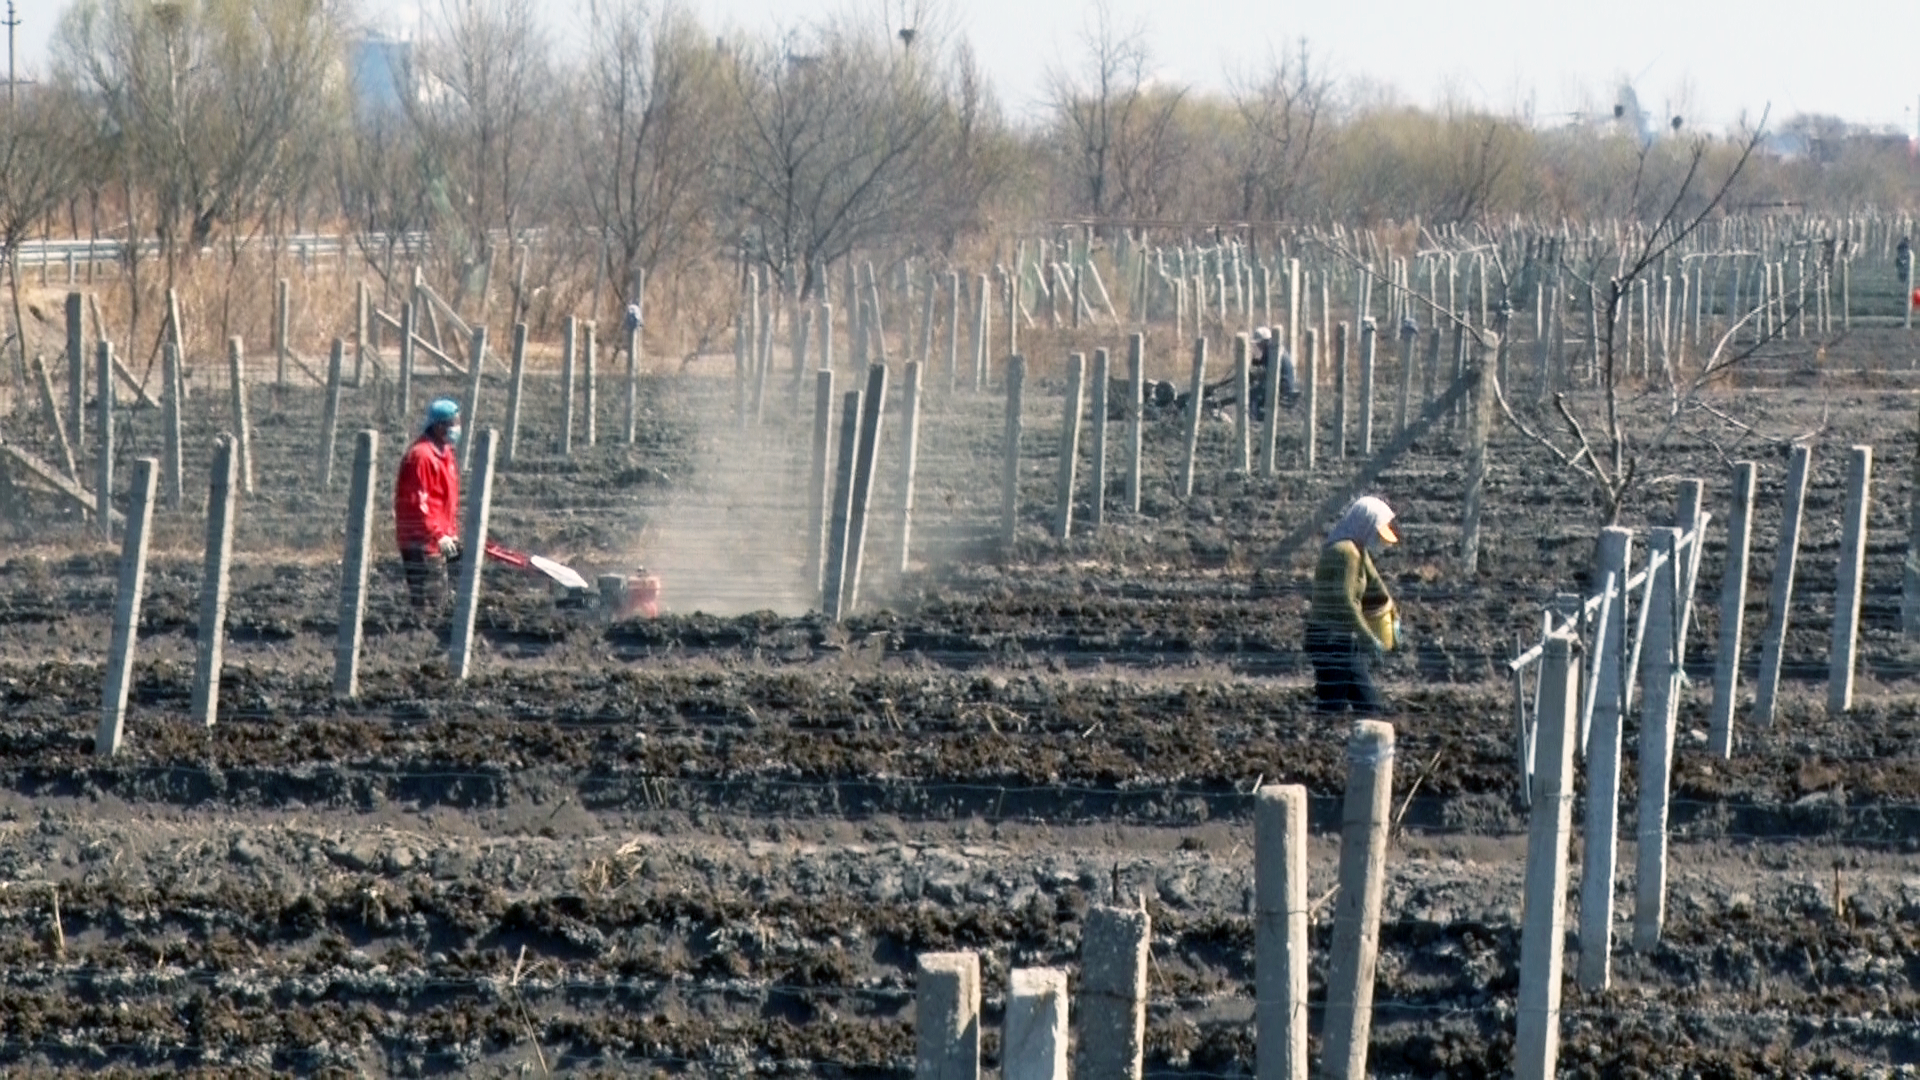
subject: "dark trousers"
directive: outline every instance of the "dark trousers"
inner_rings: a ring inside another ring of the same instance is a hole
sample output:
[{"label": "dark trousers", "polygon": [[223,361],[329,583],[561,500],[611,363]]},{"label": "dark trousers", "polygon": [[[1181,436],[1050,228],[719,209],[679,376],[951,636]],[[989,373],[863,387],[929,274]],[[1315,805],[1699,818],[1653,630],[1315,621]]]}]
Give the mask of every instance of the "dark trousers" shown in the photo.
[{"label": "dark trousers", "polygon": [[437,548],[413,545],[401,547],[401,556],[411,604],[416,611],[425,610],[447,599],[457,578],[460,562],[459,556],[444,561],[444,578]]},{"label": "dark trousers", "polygon": [[1309,631],[1306,641],[1306,649],[1315,671],[1316,711],[1334,713],[1351,709],[1355,714],[1369,716],[1384,713],[1384,703],[1369,673],[1370,648],[1364,641],[1351,633],[1325,634]]}]

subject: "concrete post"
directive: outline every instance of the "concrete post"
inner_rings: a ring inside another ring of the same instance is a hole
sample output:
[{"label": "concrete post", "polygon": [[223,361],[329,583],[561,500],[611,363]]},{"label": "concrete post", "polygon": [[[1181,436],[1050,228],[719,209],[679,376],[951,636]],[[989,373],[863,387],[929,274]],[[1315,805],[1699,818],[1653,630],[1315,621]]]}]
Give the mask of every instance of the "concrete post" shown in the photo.
[{"label": "concrete post", "polygon": [[1472,388],[1469,398],[1469,414],[1461,564],[1463,573],[1469,577],[1477,575],[1481,540],[1481,525],[1487,466],[1487,445],[1493,410],[1492,375],[1499,347],[1499,337],[1490,333],[1484,335],[1476,367],[1472,374]]},{"label": "concrete post", "polygon": [[931,367],[934,336],[935,307],[937,296],[937,279],[931,272],[928,277],[923,304],[919,354],[918,358],[923,368]]},{"label": "concrete post", "polygon": [[210,473],[206,546],[200,596],[197,656],[189,716],[208,728],[216,723],[229,592],[230,568],[237,504],[237,462],[233,437],[224,435],[217,440]]},{"label": "concrete post", "polygon": [[1651,555],[1666,557],[1652,575],[1641,656],[1641,676],[1645,694],[1640,723],[1634,948],[1648,953],[1658,945],[1663,923],[1666,886],[1666,834],[1674,727],[1678,705],[1677,655],[1678,583],[1684,568],[1678,564],[1680,529],[1654,529]]},{"label": "concrete post", "polygon": [[1377,721],[1357,721],[1348,746],[1349,772],[1342,816],[1341,852],[1325,1016],[1322,1076],[1335,1080],[1365,1080],[1385,862],[1389,826],[1395,732],[1390,724]]},{"label": "concrete post", "polygon": [[1344,460],[1347,454],[1349,379],[1349,323],[1343,320],[1336,324],[1331,358],[1334,372],[1334,457],[1338,460]]},{"label": "concrete post", "polygon": [[[122,744],[125,713],[131,684],[149,544],[149,533],[157,484],[158,462],[150,457],[136,460],[115,600],[115,610],[105,671],[102,711],[96,737],[95,757],[115,755]],[[104,386],[111,389],[110,373]]]},{"label": "concrete post", "polygon": [[790,345],[793,379],[792,386],[793,406],[796,412],[800,406],[805,374],[808,369],[809,351],[811,347],[813,311],[796,304],[793,309]]},{"label": "concrete post", "polygon": [[1009,357],[1006,376],[1005,436],[1003,446],[1003,497],[1002,501],[1003,519],[1002,529],[1003,543],[1011,547],[1016,537],[1018,520],[1018,485],[1020,477],[1020,447],[1023,425],[1023,394],[1025,358],[1016,354]]},{"label": "concrete post", "polygon": [[464,681],[470,674],[474,631],[480,594],[491,505],[496,446],[496,431],[486,428],[476,437],[470,484],[472,488],[462,534],[463,555],[450,635],[448,668],[451,678]]},{"label": "concrete post", "polygon": [[1302,391],[1303,443],[1304,468],[1311,473],[1316,467],[1317,459],[1318,373],[1318,337],[1315,328],[1308,328],[1303,335],[1303,351],[1299,374]]},{"label": "concrete post", "polygon": [[[752,395],[753,424],[764,424],[764,413],[772,367],[773,329],[778,307],[770,302],[767,310],[760,318],[757,345],[754,352],[757,362],[753,368],[754,381]],[[589,325],[589,336],[591,340],[591,325]]]},{"label": "concrete post", "polygon": [[[1288,335],[1287,353],[1297,359],[1300,355],[1300,335],[1303,282],[1299,258],[1290,258],[1287,262],[1287,307],[1286,330]],[[1276,329],[1276,342],[1279,335]]]},{"label": "concrete post", "polygon": [[876,359],[881,366],[888,362],[883,314],[876,278],[870,265],[867,273],[866,297],[869,307],[868,325],[870,336],[870,357]]},{"label": "concrete post", "polygon": [[[597,370],[596,359],[597,328],[595,322],[589,320],[583,324],[584,339],[580,354],[581,368],[584,384],[584,397],[582,403],[585,445],[591,448],[597,444]],[[761,384],[764,389],[765,369],[763,365],[761,376]],[[767,327],[771,326],[770,316],[766,322]]]},{"label": "concrete post", "polygon": [[1251,373],[1249,357],[1249,339],[1245,333],[1236,333],[1233,344],[1234,351],[1233,388],[1235,407],[1234,440],[1229,466],[1231,470],[1244,474],[1251,472]]},{"label": "concrete post", "polygon": [[948,280],[949,313],[948,328],[948,356],[949,392],[957,391],[959,384],[959,374],[958,363],[959,354],[961,305],[960,300],[961,280],[957,271],[949,273]]},{"label": "concrete post", "polygon": [[83,451],[85,424],[85,358],[83,310],[83,295],[78,292],[68,292],[65,303],[65,322],[68,377],[67,390],[67,425],[74,450],[78,454]]},{"label": "concrete post", "polygon": [[162,500],[169,509],[179,510],[184,500],[183,457],[181,426],[182,405],[178,391],[180,381],[180,358],[177,351],[170,342],[162,342],[162,459],[163,465]]},{"label": "concrete post", "polygon": [[1738,462],[1734,469],[1734,491],[1728,529],[1726,565],[1722,583],[1719,620],[1719,636],[1710,719],[1709,752],[1722,758],[1730,758],[1733,742],[1733,718],[1737,693],[1738,666],[1742,648],[1744,612],[1749,558],[1752,505],[1756,480],[1756,465],[1751,462]]},{"label": "concrete post", "polygon": [[884,411],[887,371],[884,362],[869,365],[867,388],[862,407],[859,441],[849,508],[842,613],[851,613],[856,607],[864,559],[864,547]]},{"label": "concrete post", "polygon": [[1417,324],[1410,318],[1402,321],[1399,334],[1399,349],[1400,371],[1399,399],[1395,429],[1396,435],[1405,430],[1410,420],[1416,344],[1418,335]]},{"label": "concrete post", "polygon": [[1068,999],[1067,972],[1056,968],[1015,968],[1010,971],[1001,1053],[1003,1080],[1068,1080]]},{"label": "concrete post", "polygon": [[362,385],[363,366],[369,343],[369,296],[365,280],[356,281],[356,311],[354,331],[354,364],[353,385],[357,388]]},{"label": "concrete post", "polygon": [[276,281],[275,302],[274,343],[276,359],[275,395],[285,393],[287,360],[289,354],[290,296],[288,279],[282,278]]},{"label": "concrete post", "polygon": [[1362,321],[1360,357],[1360,381],[1358,427],[1358,439],[1360,455],[1370,458],[1373,448],[1373,415],[1377,328],[1374,320],[1370,316]]},{"label": "concrete post", "polygon": [[913,361],[905,365],[904,408],[902,420],[902,455],[900,481],[900,506],[898,548],[898,573],[904,575],[909,570],[917,461],[917,446],[920,424],[923,362]]},{"label": "concrete post", "polygon": [[1590,993],[1605,990],[1609,983],[1621,757],[1624,684],[1629,674],[1625,665],[1626,623],[1625,602],[1632,534],[1628,529],[1610,527],[1601,531],[1595,579],[1604,582],[1610,574],[1619,592],[1610,611],[1603,640],[1596,644],[1601,651],[1596,685],[1592,687],[1592,726],[1588,739],[1588,801],[1584,820],[1579,939],[1581,949],[1577,972],[1579,986]]},{"label": "concrete post", "polygon": [[235,336],[229,339],[228,350],[234,431],[239,459],[239,471],[242,493],[252,496],[254,489],[254,471],[251,453],[249,397],[242,338]]},{"label": "concrete post", "polygon": [[977,296],[975,338],[974,390],[979,393],[985,389],[989,375],[991,299],[989,289],[989,277],[982,273],[977,279],[975,295]]},{"label": "concrete post", "polygon": [[358,433],[347,507],[333,690],[334,698],[348,700],[358,697],[359,654],[362,638],[371,550],[371,537],[376,486],[374,472],[379,442],[379,431],[368,428]]},{"label": "concrete post", "polygon": [[321,428],[317,482],[320,491],[330,490],[341,393],[345,345],[342,339],[334,338],[330,353]]},{"label": "concrete post", "polygon": [[1864,560],[1867,537],[1872,446],[1856,445],[1851,448],[1846,508],[1838,565],[1834,623],[1831,638],[1828,698],[1827,706],[1830,714],[1842,714],[1851,708],[1855,674],[1859,619],[1864,579]]},{"label": "concrete post", "polygon": [[810,482],[808,507],[809,525],[809,546],[813,583],[816,588],[823,588],[827,551],[827,532],[829,480],[834,374],[830,368],[822,368],[816,374],[815,421],[809,474]]},{"label": "concrete post", "polygon": [[1704,543],[1704,534],[1698,529],[1704,521],[1704,482],[1696,478],[1679,480],[1675,524],[1685,534],[1699,534],[1702,542],[1688,546],[1676,577],[1677,598],[1676,665],[1683,663],[1689,637],[1696,580]]},{"label": "concrete post", "polygon": [[1901,626],[1903,635],[1909,638],[1920,637],[1920,453],[1916,453],[1911,470],[1912,487],[1908,511],[1909,535],[1902,573]]},{"label": "concrete post", "polygon": [[1306,1080],[1308,1073],[1308,876],[1306,867],[1308,800],[1304,785],[1265,785],[1256,792],[1256,1075],[1259,1080]]},{"label": "concrete post", "polygon": [[861,390],[849,390],[843,395],[842,416],[838,444],[837,465],[828,530],[825,543],[826,555],[823,577],[822,611],[830,620],[838,621],[841,615],[846,563],[846,553],[854,477],[857,459],[861,411]]},{"label": "concrete post", "polygon": [[502,464],[512,465],[516,456],[525,366],[525,360],[528,331],[527,324],[522,322],[514,324],[508,395],[508,403],[502,455]]},{"label": "concrete post", "polygon": [[[181,315],[177,290],[169,288],[166,294],[166,315],[165,332],[183,358],[187,356],[184,340],[184,327]],[[102,338],[106,336],[100,319],[97,295],[89,297],[89,302],[93,305],[96,328],[100,330]]]},{"label": "concrete post", "polygon": [[1138,1080],[1143,1066],[1147,961],[1150,937],[1150,918],[1144,910],[1097,906],[1088,911],[1083,923],[1080,1025],[1073,1075],[1081,1080]]},{"label": "concrete post", "polygon": [[[970,952],[921,954],[918,958],[915,1004],[916,1080],[980,1080],[980,979],[978,954]],[[883,371],[885,365],[873,365]]]},{"label": "concrete post", "polygon": [[1536,759],[1537,781],[1531,808],[1525,873],[1520,982],[1516,1031],[1515,1064],[1517,1080],[1552,1080],[1558,1050],[1570,826],[1575,787],[1572,756],[1580,690],[1574,638],[1558,634],[1547,639],[1543,663]]},{"label": "concrete post", "polygon": [[1142,490],[1142,456],[1144,417],[1143,387],[1144,383],[1144,335],[1138,332],[1129,335],[1127,424],[1126,445],[1126,482],[1125,505],[1129,514],[1137,515],[1140,511]]},{"label": "concrete post", "polygon": [[1785,489],[1780,531],[1770,592],[1768,623],[1764,633],[1757,681],[1753,720],[1760,727],[1770,726],[1774,717],[1778,684],[1790,618],[1790,605],[1805,498],[1810,469],[1810,447],[1800,444],[1792,447]]},{"label": "concrete post", "polygon": [[1071,535],[1074,487],[1076,476],[1080,426],[1084,405],[1085,355],[1077,352],[1069,356],[1067,390],[1064,398],[1056,488],[1055,536],[1064,540]]},{"label": "concrete post", "polygon": [[1280,396],[1280,338],[1284,328],[1272,325],[1267,345],[1268,361],[1263,370],[1261,393],[1265,411],[1265,421],[1261,426],[1259,437],[1258,464],[1259,476],[1271,477],[1275,474],[1277,437],[1282,415]]},{"label": "concrete post", "polygon": [[574,402],[579,322],[576,316],[569,315],[566,320],[563,341],[559,451],[562,456],[570,457],[573,449],[574,425]]},{"label": "concrete post", "polygon": [[[479,430],[479,405],[488,344],[488,333],[485,325],[474,325],[471,329],[471,334],[468,353],[469,365],[469,380],[465,402],[462,407],[462,425],[469,430]],[[461,468],[463,475],[469,475],[474,442],[465,440],[460,448]]]},{"label": "concrete post", "polygon": [[1204,337],[1196,337],[1194,342],[1190,384],[1187,407],[1184,453],[1179,483],[1179,494],[1182,499],[1191,498],[1196,466],[1199,432],[1204,414],[1204,397],[1206,374],[1207,342]]},{"label": "concrete post", "polygon": [[1090,496],[1088,523],[1095,531],[1104,524],[1104,499],[1107,482],[1106,461],[1107,457],[1108,399],[1110,383],[1110,361],[1107,349],[1095,349],[1092,382],[1091,409],[1092,458],[1089,478]]},{"label": "concrete post", "polygon": [[96,350],[97,422],[98,427],[96,481],[96,520],[103,539],[110,541],[112,537],[111,520],[111,495],[113,479],[114,435],[112,424],[114,399],[113,382],[113,347],[110,341],[103,339],[98,342]]},{"label": "concrete post", "polygon": [[60,462],[67,477],[78,483],[80,479],[73,445],[68,439],[60,405],[56,397],[51,377],[41,356],[36,353],[33,363],[33,373],[39,389],[43,411],[55,437],[60,453]]},{"label": "concrete post", "polygon": [[[637,442],[638,396],[638,384],[642,363],[644,313],[640,324],[627,329],[626,353],[628,358],[625,415],[625,443],[630,446]],[[637,275],[634,304],[640,306],[644,312],[645,269],[639,269]],[[800,332],[805,333],[804,323]]]},{"label": "concrete post", "polygon": [[398,363],[399,371],[397,391],[397,405],[403,426],[412,423],[412,383],[416,353],[417,312],[413,302],[402,306],[399,357]]},{"label": "concrete post", "polygon": [[833,335],[833,315],[834,309],[832,303],[822,302],[819,306],[819,312],[817,322],[819,327],[820,347],[819,367],[824,370],[832,370],[834,366]]}]

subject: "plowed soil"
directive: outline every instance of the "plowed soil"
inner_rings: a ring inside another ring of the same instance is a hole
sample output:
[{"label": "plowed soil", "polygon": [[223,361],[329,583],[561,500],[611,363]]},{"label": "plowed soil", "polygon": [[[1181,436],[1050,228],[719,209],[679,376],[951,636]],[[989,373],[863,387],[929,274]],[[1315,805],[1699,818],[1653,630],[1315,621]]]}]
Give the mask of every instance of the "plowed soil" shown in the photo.
[{"label": "plowed soil", "polygon": [[[319,389],[254,387],[256,491],[242,498],[218,724],[189,723],[210,440],[227,423],[225,383],[190,380],[185,507],[157,512],[124,751],[93,755],[119,551],[15,469],[0,491],[0,927],[0,1067],[29,1073],[487,1075],[549,1071],[696,1076],[904,1077],[912,1074],[914,955],[949,948],[982,953],[990,1066],[1009,968],[1076,964],[1082,917],[1094,903],[1144,904],[1153,916],[1148,1075],[1250,1076],[1253,1063],[1252,795],[1259,783],[1304,783],[1312,796],[1313,1026],[1325,985],[1348,721],[1316,715],[1300,639],[1308,565],[1272,550],[1349,469],[1322,431],[1323,468],[1308,475],[1289,433],[1272,479],[1231,470],[1232,418],[1206,424],[1194,496],[1176,496],[1180,422],[1158,421],[1146,433],[1143,510],[1051,538],[1062,379],[1042,361],[1028,380],[1019,536],[1000,542],[1002,400],[927,379],[911,557],[900,567],[897,410],[889,413],[857,608],[838,625],[821,617],[804,538],[812,404],[778,370],[758,425],[738,425],[725,359],[644,379],[636,442],[624,441],[624,387],[601,385],[597,445],[557,455],[557,384],[543,368],[530,380],[517,457],[498,474],[492,534],[595,575],[646,565],[666,586],[660,619],[627,619],[503,566],[486,571],[475,675],[448,678],[445,619],[411,617],[383,512],[404,431],[378,376],[347,392],[332,490],[316,489]],[[1811,359],[1787,347],[1708,399],[1743,427],[1693,409],[1641,470],[1652,479],[1623,524],[1667,524],[1677,477],[1702,477],[1714,521],[1699,574],[1676,756],[1667,932],[1651,953],[1631,950],[1634,767],[1627,767],[1613,985],[1601,995],[1566,988],[1561,1071],[1590,1077],[1920,1076],[1920,656],[1899,632],[1916,406],[1904,334],[1876,330]],[[1511,1070],[1527,813],[1519,803],[1510,658],[1556,592],[1589,589],[1597,500],[1566,468],[1505,425],[1494,436],[1481,570],[1457,571],[1464,459],[1459,429],[1436,431],[1377,485],[1401,512],[1406,542],[1381,560],[1412,642],[1380,665],[1398,736],[1392,839],[1369,1065],[1379,1077],[1481,1077]],[[1788,438],[1815,446],[1779,719],[1757,731],[1742,711],[1730,761],[1705,751],[1732,460],[1760,463],[1743,679],[1749,693],[1766,618]],[[350,432],[382,428],[379,546],[358,701],[331,697]],[[1830,717],[1824,699],[1848,445],[1876,447],[1857,706]],[[158,412],[126,407],[119,435],[119,482],[158,447]],[[23,405],[8,438],[54,460],[48,433]],[[1667,414],[1658,388],[1627,401],[1648,431]],[[472,431],[502,423],[501,387],[491,382]],[[1115,424],[1107,477],[1113,501],[1124,486]],[[1165,341],[1152,374],[1179,377]],[[414,400],[459,386],[430,376]]]}]

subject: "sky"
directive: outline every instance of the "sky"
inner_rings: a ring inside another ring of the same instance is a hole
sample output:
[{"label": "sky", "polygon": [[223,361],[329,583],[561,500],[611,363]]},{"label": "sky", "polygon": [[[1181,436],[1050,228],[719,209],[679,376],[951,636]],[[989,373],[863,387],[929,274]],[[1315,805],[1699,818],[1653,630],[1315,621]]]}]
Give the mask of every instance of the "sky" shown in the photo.
[{"label": "sky", "polygon": [[[1832,114],[1853,123],[1913,133],[1920,120],[1920,59],[1910,45],[1920,27],[1920,8],[1887,0],[1830,0],[1788,16],[1764,0],[1615,0],[1609,3],[1514,0],[1108,0],[1116,27],[1143,27],[1157,77],[1203,90],[1223,90],[1265,68],[1277,54],[1296,55],[1302,44],[1339,86],[1423,106],[1458,100],[1553,127],[1579,113],[1610,111],[1621,85],[1630,84],[1655,122],[1678,112],[1692,130],[1725,131],[1771,106],[1771,127],[1802,113]],[[903,5],[941,4],[946,22],[967,36],[1010,116],[1026,120],[1044,113],[1046,75],[1081,56],[1092,3],[1069,0],[680,0],[714,30],[787,28],[838,10],[888,11],[897,25]],[[45,70],[53,27],[70,0],[13,0],[20,20],[15,54],[22,72]],[[560,42],[579,43],[583,0],[533,0]],[[377,18],[404,31],[419,0],[359,0]]]}]

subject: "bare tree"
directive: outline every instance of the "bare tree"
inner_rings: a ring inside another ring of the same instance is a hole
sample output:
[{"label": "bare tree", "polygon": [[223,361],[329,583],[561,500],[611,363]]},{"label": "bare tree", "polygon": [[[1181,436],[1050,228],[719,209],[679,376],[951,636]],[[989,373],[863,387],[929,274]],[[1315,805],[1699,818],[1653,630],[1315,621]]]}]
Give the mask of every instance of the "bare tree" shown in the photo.
[{"label": "bare tree", "polygon": [[1601,393],[1596,404],[1584,405],[1563,392],[1553,395],[1552,408],[1563,433],[1559,438],[1520,417],[1500,387],[1499,404],[1506,417],[1524,436],[1589,481],[1603,508],[1604,525],[1616,524],[1629,498],[1646,482],[1644,464],[1649,454],[1663,447],[1690,415],[1708,410],[1702,391],[1779,334],[1779,328],[1744,350],[1732,348],[1739,321],[1720,340],[1690,378],[1683,379],[1676,367],[1667,368],[1664,415],[1651,434],[1639,431],[1621,407],[1631,379],[1618,335],[1618,312],[1637,281],[1643,279],[1723,207],[1764,137],[1764,118],[1741,144],[1716,181],[1706,175],[1713,165],[1713,142],[1704,138],[1692,140],[1683,154],[1684,169],[1676,178],[1658,179],[1656,144],[1643,144],[1640,155],[1642,165],[1627,196],[1631,205],[1649,207],[1644,226],[1616,255],[1618,271],[1605,282],[1586,282],[1600,288],[1605,307],[1597,313],[1600,336],[1598,360]]},{"label": "bare tree", "polygon": [[812,295],[826,264],[858,248],[905,237],[917,228],[927,188],[940,162],[945,111],[935,56],[922,54],[923,42],[900,43],[856,26],[830,25],[805,34],[791,34],[776,45],[745,46],[734,57],[731,80],[736,97],[736,136],[725,161],[741,242],[752,256],[802,295]]},{"label": "bare tree", "polygon": [[0,263],[7,265],[17,347],[15,372],[17,388],[25,389],[26,349],[17,251],[37,225],[78,186],[78,159],[70,145],[73,134],[84,121],[67,96],[51,90],[35,90],[12,107],[0,112]]},{"label": "bare tree", "polygon": [[431,220],[426,172],[416,132],[402,115],[375,109],[356,117],[333,163],[335,193],[341,213],[351,225],[365,263],[380,275],[389,290],[397,284],[395,258],[409,234],[426,229]]},{"label": "bare tree", "polygon": [[1247,219],[1283,220],[1293,208],[1295,197],[1307,175],[1310,157],[1317,148],[1323,117],[1330,95],[1330,83],[1314,71],[1306,44],[1301,42],[1296,60],[1280,55],[1270,60],[1260,77],[1244,81],[1232,90],[1232,102],[1245,128],[1234,162],[1239,180],[1239,214]]},{"label": "bare tree", "polygon": [[541,162],[541,125],[548,112],[551,76],[547,44],[530,0],[441,0],[416,57],[417,88],[402,99],[417,127],[430,209],[447,225],[443,237],[452,256],[454,277],[465,289],[476,271],[489,264],[494,253],[490,230],[501,229],[511,238],[526,224]]},{"label": "bare tree", "polygon": [[583,193],[593,223],[611,246],[616,292],[629,299],[637,293],[640,270],[653,274],[662,262],[691,255],[706,234],[711,183],[716,166],[712,135],[725,124],[725,84],[720,60],[689,11],[671,5],[652,17],[644,0],[593,0],[589,7],[591,45],[581,83],[582,107],[574,111]]},{"label": "bare tree", "polygon": [[57,50],[60,75],[99,101],[129,173],[153,201],[155,227],[171,259],[204,246],[218,224],[243,219],[258,211],[263,197],[314,156],[311,152],[340,102],[331,73],[339,57],[335,0],[224,0],[196,4],[178,0],[79,0],[62,22]]},{"label": "bare tree", "polygon": [[1100,218],[1122,213],[1154,213],[1164,194],[1158,182],[1175,159],[1169,139],[1174,119],[1186,92],[1182,87],[1155,87],[1150,80],[1150,56],[1143,24],[1124,29],[1117,26],[1108,0],[1096,0],[1083,36],[1085,68],[1076,74],[1056,67],[1048,72],[1049,97],[1059,123],[1072,148],[1072,165],[1085,212]]}]

